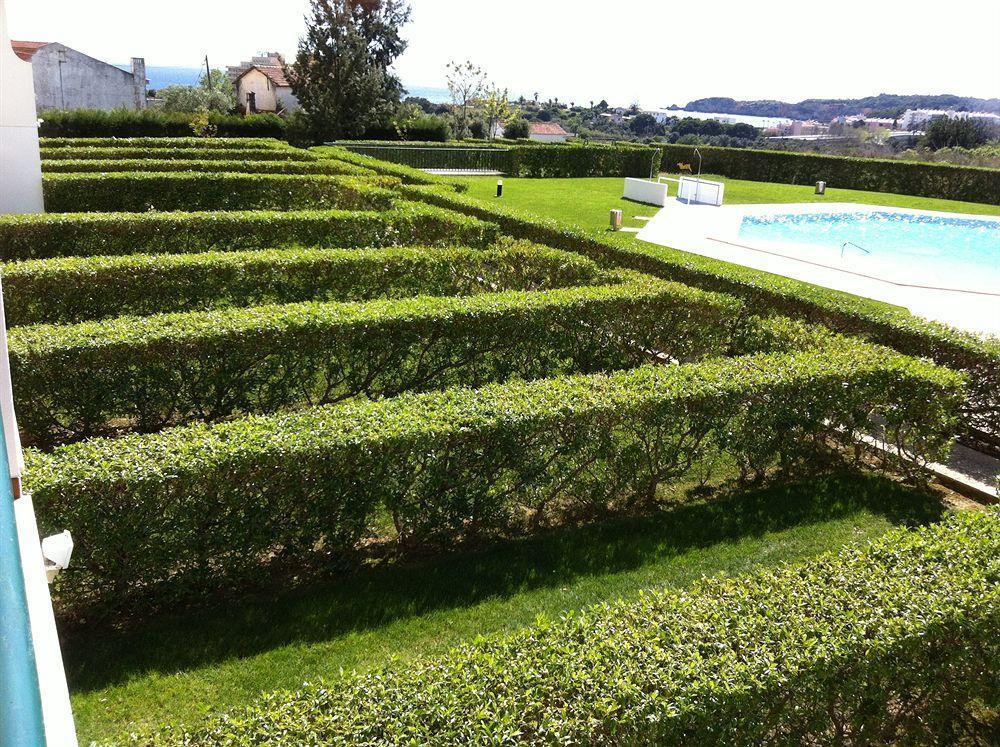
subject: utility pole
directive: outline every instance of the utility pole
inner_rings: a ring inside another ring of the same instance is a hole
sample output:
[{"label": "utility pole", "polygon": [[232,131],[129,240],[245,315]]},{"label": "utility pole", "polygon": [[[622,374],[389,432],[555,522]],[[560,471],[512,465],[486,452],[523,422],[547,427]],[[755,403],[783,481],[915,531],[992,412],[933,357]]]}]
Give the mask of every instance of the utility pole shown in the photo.
[{"label": "utility pole", "polygon": [[209,59],[206,53],[205,59],[206,75],[206,86],[208,89],[212,89],[212,84],[211,69],[209,65]]}]

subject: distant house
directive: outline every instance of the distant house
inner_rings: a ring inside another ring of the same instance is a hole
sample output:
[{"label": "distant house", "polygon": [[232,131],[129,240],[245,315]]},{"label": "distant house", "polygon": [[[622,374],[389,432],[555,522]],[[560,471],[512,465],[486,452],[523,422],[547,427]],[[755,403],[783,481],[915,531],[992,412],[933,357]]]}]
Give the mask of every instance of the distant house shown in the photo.
[{"label": "distant house", "polygon": [[245,114],[261,113],[285,113],[293,111],[298,108],[298,101],[292,92],[291,86],[285,74],[285,61],[279,53],[269,53],[244,62],[237,66],[229,67],[228,74],[236,90],[238,105]]},{"label": "distant house", "polygon": [[529,125],[529,139],[542,142],[564,142],[572,136],[571,133],[567,132],[560,124],[552,122],[536,122]]},{"label": "distant house", "polygon": [[18,57],[32,64],[37,111],[52,109],[75,109],[80,108],[109,110],[119,108],[138,110],[146,108],[146,89],[147,83],[144,58],[132,58],[131,70],[126,70],[93,58],[59,43],[20,41],[11,41],[12,46]]}]

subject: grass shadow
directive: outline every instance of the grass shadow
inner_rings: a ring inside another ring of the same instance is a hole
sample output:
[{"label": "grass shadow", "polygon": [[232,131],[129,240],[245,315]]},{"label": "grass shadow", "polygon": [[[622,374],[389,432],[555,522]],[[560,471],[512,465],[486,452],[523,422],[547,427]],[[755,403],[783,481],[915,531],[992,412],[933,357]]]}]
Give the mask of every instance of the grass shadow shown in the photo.
[{"label": "grass shadow", "polygon": [[933,495],[915,491],[883,477],[843,472],[789,484],[717,494],[705,500],[678,502],[651,516],[616,519],[586,526],[550,531],[476,551],[456,552],[420,562],[394,564],[344,578],[242,599],[221,609],[162,616],[131,629],[115,632],[76,630],[64,643],[67,671],[73,689],[78,692],[106,687],[147,671],[174,672],[232,658],[249,656],[285,645],[323,641],[434,611],[464,607],[530,590],[564,585],[578,577],[628,571],[649,563],[651,558],[670,557],[690,550],[870,511],[898,524],[921,524],[941,518],[941,502]]}]

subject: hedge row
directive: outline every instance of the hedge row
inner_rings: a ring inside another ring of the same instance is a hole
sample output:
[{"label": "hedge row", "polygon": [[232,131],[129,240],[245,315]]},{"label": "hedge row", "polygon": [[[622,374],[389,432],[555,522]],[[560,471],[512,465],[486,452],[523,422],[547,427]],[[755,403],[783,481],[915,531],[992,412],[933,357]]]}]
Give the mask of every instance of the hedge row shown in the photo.
[{"label": "hedge row", "polygon": [[[87,109],[67,110],[47,110],[43,113],[39,131],[43,136],[54,137],[96,136],[109,137],[129,137],[140,136],[163,137],[189,136],[193,133],[192,125],[197,115],[190,113],[168,113],[158,109],[151,108],[138,111],[123,109],[108,111]],[[275,114],[261,114],[249,116],[210,113],[208,122],[217,129],[217,134],[230,137],[283,137],[285,129],[285,121]]]},{"label": "hedge row", "polygon": [[45,204],[48,211],[58,213],[117,211],[132,212],[183,210],[200,211],[227,210],[293,210],[315,208],[361,210],[386,210],[392,206],[394,195],[390,188],[396,183],[387,177],[362,178],[351,176],[214,173],[155,173],[134,172],[105,174],[46,174],[43,178]]},{"label": "hedge row", "polygon": [[61,258],[8,264],[2,267],[6,317],[8,326],[74,323],[124,315],[138,315],[308,301],[355,301],[428,295],[461,295],[504,290],[538,290],[592,284],[602,275],[597,265],[579,255],[525,243],[495,250],[467,248],[290,249],[162,255],[135,255]]},{"label": "hedge row", "polygon": [[[883,192],[993,204],[1000,204],[1000,169],[992,169],[936,163],[924,163],[900,160],[884,160],[777,151],[698,146],[703,158],[703,172],[739,179],[796,184],[813,184],[818,181],[826,181],[830,187]],[[664,170],[675,171],[678,163],[692,163],[693,153],[692,146],[662,145]]]},{"label": "hedge row", "polygon": [[418,203],[397,201],[393,209],[385,212],[335,210],[282,212],[266,211],[242,212],[124,213],[49,214],[0,216],[0,259],[7,261],[67,256],[120,255],[139,253],[189,253],[213,250],[255,250],[294,246],[325,247],[352,247],[404,245],[456,245],[485,246],[497,241],[499,233],[497,226],[454,212]]},{"label": "hedge row", "polygon": [[656,174],[660,168],[661,151],[656,148],[624,144],[605,145],[561,144],[510,145],[502,148],[490,147],[463,148],[428,147],[421,144],[383,142],[379,143],[340,143],[339,148],[403,165],[424,168],[480,169],[499,170],[511,176],[524,177],[649,177]]},{"label": "hedge row", "polygon": [[400,179],[403,183],[433,186],[446,186],[458,192],[467,191],[468,187],[467,183],[450,180],[444,177],[432,175],[411,167],[352,152],[340,147],[324,146],[319,146],[311,149],[310,154],[314,156],[354,165],[374,171],[382,175]]},{"label": "hedge row", "polygon": [[260,150],[264,149],[296,152],[284,142],[271,138],[229,138],[225,137],[211,138],[185,137],[164,138],[152,137],[42,137],[39,144],[43,150],[56,149],[64,149],[121,148],[137,150],[187,149],[204,150],[218,149],[227,150]]},{"label": "hedge row", "polygon": [[42,147],[41,154],[43,163],[65,160],[81,161],[86,160],[139,160],[152,159],[164,161],[169,160],[200,160],[245,161],[308,162],[317,160],[316,155],[307,151],[261,147],[256,149],[178,147],[172,148],[124,147],[71,147],[49,148]]},{"label": "hedge row", "polygon": [[896,530],[868,545],[850,547],[797,566],[759,572],[747,577],[705,579],[685,591],[653,590],[634,600],[601,605],[515,633],[476,641],[442,656],[303,687],[299,692],[276,692],[250,707],[215,718],[192,732],[168,730],[133,739],[133,743],[198,747],[294,744],[390,744],[483,745],[487,744],[734,745],[987,744],[993,740],[976,707],[1000,708],[1000,582],[1000,515],[965,513],[917,530]]},{"label": "hedge row", "polygon": [[268,412],[301,404],[325,404],[358,396],[385,397],[405,391],[507,379],[626,368],[648,360],[651,349],[684,361],[724,353],[732,337],[739,305],[730,299],[662,281],[647,280],[612,286],[593,286],[538,292],[491,293],[467,297],[423,297],[352,303],[304,303],[114,319],[69,326],[39,325],[12,329],[8,338],[13,382],[18,392],[18,421],[26,440],[44,446],[127,428],[145,432],[192,420],[214,421],[244,412]]},{"label": "hedge row", "polygon": [[683,366],[646,366],[610,375],[577,376],[403,395],[395,399],[363,400],[211,425],[197,424],[152,434],[90,440],[45,453],[27,449],[25,474],[45,531],[72,525],[77,548],[74,573],[60,575],[56,593],[63,612],[129,609],[136,591],[163,599],[192,600],[224,583],[261,576],[267,561],[307,562],[351,549],[367,533],[375,516],[391,516],[401,539],[449,541],[471,534],[504,530],[525,521],[544,524],[574,511],[591,511],[655,500],[656,487],[686,473],[693,461],[720,450],[755,470],[778,463],[793,474],[831,464],[825,444],[869,426],[870,415],[883,418],[891,438],[900,437],[918,454],[935,457],[945,443],[961,391],[961,377],[943,368],[840,339],[817,352],[715,359]]},{"label": "hedge row", "polygon": [[157,173],[168,172],[256,173],[291,174],[338,174],[368,177],[374,175],[374,171],[340,161],[329,160],[319,161],[205,160],[160,160],[155,157],[155,152],[151,152],[151,158],[119,160],[73,159],[42,161],[42,171],[48,173],[77,173],[98,172],[102,173],[131,172]]},{"label": "hedge row", "polygon": [[824,325],[839,332],[857,335],[907,354],[930,358],[939,363],[966,372],[970,381],[969,398],[963,409],[966,439],[1000,452],[1000,341],[982,339],[871,300],[671,248],[639,242],[630,237],[603,231],[577,229],[497,204],[490,204],[438,188],[404,185],[399,188],[410,197],[496,223],[508,235],[583,254],[594,259],[712,291],[728,293],[743,299],[758,314],[777,313]]}]

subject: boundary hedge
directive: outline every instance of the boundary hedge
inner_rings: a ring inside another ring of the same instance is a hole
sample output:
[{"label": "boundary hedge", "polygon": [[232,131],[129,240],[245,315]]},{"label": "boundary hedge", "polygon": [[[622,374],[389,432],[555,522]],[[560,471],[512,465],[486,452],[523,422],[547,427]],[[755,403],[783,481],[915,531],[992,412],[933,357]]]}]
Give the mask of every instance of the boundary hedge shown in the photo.
[{"label": "boundary hedge", "polygon": [[364,155],[353,153],[343,148],[328,146],[318,146],[311,149],[310,154],[322,158],[347,163],[369,169],[383,175],[400,179],[403,183],[433,186],[446,186],[458,192],[465,192],[469,186],[463,182],[458,182],[439,176],[432,175],[413,168]]},{"label": "boundary hedge", "polygon": [[90,440],[45,453],[27,449],[25,471],[44,530],[72,525],[77,546],[76,570],[57,579],[57,600],[64,613],[134,608],[135,593],[192,601],[235,579],[261,578],[266,561],[300,563],[348,551],[365,535],[375,515],[391,515],[401,539],[450,541],[471,534],[501,530],[528,518],[535,525],[575,511],[641,504],[654,499],[657,486],[687,472],[693,461],[720,450],[750,470],[780,463],[790,475],[832,465],[825,445],[869,426],[871,415],[884,419],[888,435],[922,456],[935,457],[946,444],[961,391],[961,376],[930,364],[841,338],[815,352],[714,359],[683,366],[645,366],[611,375],[573,376],[413,394],[377,401],[361,400],[281,414],[175,428],[156,434]]},{"label": "boundary hedge", "polygon": [[[192,113],[168,113],[158,109],[147,109],[135,111],[120,108],[110,111],[87,109],[65,110],[47,110],[44,114],[39,130],[43,136],[140,136],[163,137],[188,136],[192,134],[192,125],[197,115]],[[211,113],[208,122],[216,128],[219,135],[230,136],[283,137],[285,130],[285,120],[274,114],[261,114],[249,116]]]},{"label": "boundary hedge", "polygon": [[155,173],[174,172],[249,173],[296,174],[336,174],[369,177],[376,175],[374,171],[344,162],[331,160],[319,161],[197,160],[161,160],[152,157],[144,159],[110,160],[84,159],[80,160],[48,160],[42,162],[42,171],[46,173],[131,172]]},{"label": "boundary hedge", "polygon": [[351,176],[261,174],[176,173],[131,172],[106,174],[46,174],[43,178],[45,204],[48,211],[59,213],[116,211],[133,212],[183,210],[201,211],[270,209],[291,210],[314,208],[366,210],[385,210],[391,207],[395,196],[391,189],[397,182],[387,177],[360,178]]},{"label": "boundary hedge", "polygon": [[603,274],[596,264],[577,254],[524,243],[498,249],[456,247],[430,250],[426,247],[359,249],[296,249],[184,254],[77,257],[12,263],[2,267],[6,320],[10,327],[32,324],[67,324],[125,315],[140,315],[307,301],[354,301],[421,295],[461,295],[508,290],[538,290],[592,284]]},{"label": "boundary hedge", "polygon": [[212,149],[235,150],[252,150],[271,149],[294,152],[295,149],[283,142],[272,138],[238,138],[156,137],[41,137],[40,142],[41,149],[84,148],[123,148],[148,150],[173,149],[187,149],[208,150]]},{"label": "boundary hedge", "polygon": [[254,250],[295,246],[304,246],[328,248],[403,245],[459,245],[486,246],[499,239],[499,227],[456,212],[421,203],[398,200],[390,212],[323,210],[280,212],[273,211],[49,214],[0,216],[0,250],[4,261],[35,259],[66,256],[119,255],[139,253],[189,253],[213,250]]},{"label": "boundary hedge", "polygon": [[[818,181],[826,181],[830,187],[902,194],[1000,205],[1000,169],[898,160],[885,160],[778,151],[698,146],[703,158],[703,172],[739,179],[796,184],[813,184]],[[676,163],[692,163],[693,146],[662,145],[664,170],[676,170]]]},{"label": "boundary hedge", "polygon": [[584,254],[590,258],[707,290],[730,294],[742,299],[755,313],[791,316],[822,325],[842,333],[859,336],[910,355],[930,358],[939,363],[967,373],[970,381],[969,398],[963,409],[966,439],[997,452],[1000,447],[1000,341],[982,339],[871,300],[694,254],[646,243],[605,231],[586,231],[526,213],[443,190],[405,184],[399,188],[406,196],[497,223],[503,232],[514,237]]},{"label": "boundary hedge", "polygon": [[66,160],[78,161],[89,160],[140,160],[153,159],[162,161],[169,160],[212,160],[235,161],[243,160],[289,162],[309,162],[317,160],[313,153],[288,149],[269,148],[247,149],[199,148],[192,147],[162,148],[130,147],[63,147],[61,148],[42,148],[40,152],[43,164]]},{"label": "boundary hedge", "polygon": [[25,439],[41,446],[129,427],[145,433],[192,420],[218,420],[243,412],[268,412],[303,403],[324,404],[358,396],[379,397],[458,384],[480,385],[490,381],[626,368],[648,361],[651,349],[686,362],[724,353],[734,336],[740,308],[733,299],[653,279],[612,286],[593,286],[538,292],[491,293],[468,297],[423,297],[354,303],[305,303],[115,319],[64,326],[40,325],[11,329],[9,340],[12,379],[18,392],[18,421]]},{"label": "boundary hedge", "polygon": [[820,557],[805,564],[734,578],[707,579],[684,591],[654,590],[633,601],[605,604],[504,637],[487,638],[460,647],[441,657],[402,664],[267,696],[254,705],[216,718],[192,732],[166,730],[133,741],[151,745],[182,744],[195,747],[277,744],[488,744],[739,745],[762,744],[984,744],[990,741],[989,726],[978,723],[977,705],[1000,708],[1000,646],[995,632],[1000,621],[1000,516],[968,513],[916,530],[895,530],[871,544]]}]

